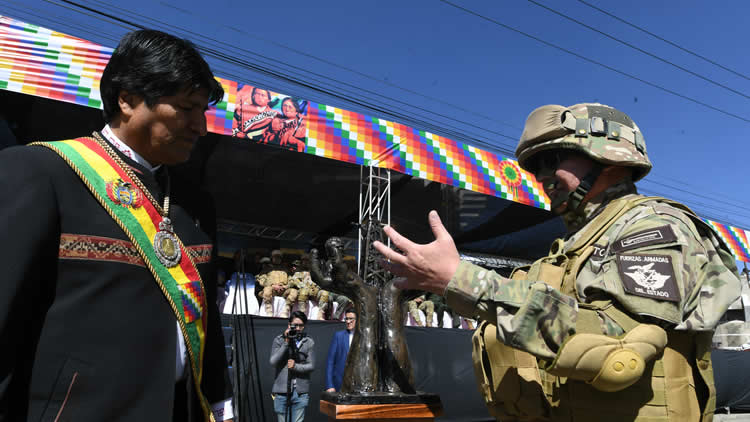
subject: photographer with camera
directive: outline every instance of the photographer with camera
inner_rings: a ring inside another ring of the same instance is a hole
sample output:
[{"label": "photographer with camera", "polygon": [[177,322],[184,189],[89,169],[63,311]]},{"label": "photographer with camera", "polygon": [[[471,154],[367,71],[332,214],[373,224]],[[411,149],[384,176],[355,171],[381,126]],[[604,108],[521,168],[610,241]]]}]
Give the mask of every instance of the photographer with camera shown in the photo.
[{"label": "photographer with camera", "polygon": [[284,333],[274,338],[270,358],[270,364],[276,368],[276,375],[272,390],[274,401],[274,410],[277,415],[277,422],[300,422],[304,420],[304,413],[309,400],[310,375],[314,369],[315,362],[314,353],[314,341],[304,333],[304,328],[307,321],[306,315],[299,311],[294,311],[289,318],[289,324]]}]

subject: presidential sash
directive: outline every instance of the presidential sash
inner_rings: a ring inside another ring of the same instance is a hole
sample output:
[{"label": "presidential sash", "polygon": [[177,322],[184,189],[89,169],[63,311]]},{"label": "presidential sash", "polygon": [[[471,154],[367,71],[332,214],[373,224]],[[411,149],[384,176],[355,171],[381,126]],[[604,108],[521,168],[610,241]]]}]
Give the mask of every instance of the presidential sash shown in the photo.
[{"label": "presidential sash", "polygon": [[71,140],[52,142],[38,142],[30,144],[44,146],[56,152],[74,170],[98,201],[128,236],[152,274],[176,316],[186,344],[195,384],[206,418],[213,421],[213,415],[200,387],[207,321],[206,297],[202,280],[190,255],[180,240],[174,235],[174,253],[180,257],[174,266],[168,267],[160,260],[155,246],[162,222],[169,222],[160,212],[120,163],[119,157],[113,157],[96,139],[85,137]]}]

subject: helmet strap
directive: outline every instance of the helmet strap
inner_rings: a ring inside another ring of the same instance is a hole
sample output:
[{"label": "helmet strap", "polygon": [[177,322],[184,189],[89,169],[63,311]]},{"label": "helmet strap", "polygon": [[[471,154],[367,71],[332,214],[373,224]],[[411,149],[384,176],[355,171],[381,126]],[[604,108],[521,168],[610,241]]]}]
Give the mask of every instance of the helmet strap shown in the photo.
[{"label": "helmet strap", "polygon": [[576,211],[582,204],[584,199],[594,185],[604,167],[595,162],[593,167],[580,182],[576,189],[572,192],[569,195],[567,210],[572,211]]},{"label": "helmet strap", "polygon": [[567,201],[565,213],[574,212],[581,206],[584,199],[592,188],[603,169],[603,167],[596,162],[593,167],[584,177],[574,191],[561,194],[554,199],[551,205],[551,209],[555,209],[562,204]]}]

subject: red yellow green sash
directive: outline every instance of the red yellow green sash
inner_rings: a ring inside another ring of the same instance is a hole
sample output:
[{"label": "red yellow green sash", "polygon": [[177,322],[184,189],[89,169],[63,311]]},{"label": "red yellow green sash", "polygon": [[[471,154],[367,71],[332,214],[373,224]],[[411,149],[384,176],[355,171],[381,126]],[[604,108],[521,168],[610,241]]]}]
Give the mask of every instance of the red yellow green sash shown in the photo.
[{"label": "red yellow green sash", "polygon": [[[202,367],[207,319],[206,296],[201,278],[191,257],[182,242],[178,240],[181,253],[179,264],[169,269],[162,264],[154,251],[153,240],[159,229],[159,224],[163,218],[148,198],[120,165],[104,149],[94,138],[79,138],[78,139],[46,143],[39,142],[31,145],[40,145],[50,148],[62,157],[80,177],[100,203],[129,237],[154,277],[176,315],[186,343],[195,382],[207,418],[213,419],[210,408],[201,391]],[[130,184],[124,194],[115,194],[116,190],[123,185],[123,181]]]}]

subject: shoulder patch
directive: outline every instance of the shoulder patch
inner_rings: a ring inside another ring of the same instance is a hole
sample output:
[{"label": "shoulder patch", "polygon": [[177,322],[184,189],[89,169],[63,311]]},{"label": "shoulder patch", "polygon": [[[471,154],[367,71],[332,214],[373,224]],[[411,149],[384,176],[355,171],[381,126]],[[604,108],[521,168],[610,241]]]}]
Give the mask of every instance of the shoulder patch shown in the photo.
[{"label": "shoulder patch", "polygon": [[612,250],[615,252],[622,252],[628,250],[656,244],[669,243],[678,240],[670,225],[662,226],[640,231],[621,238],[615,241],[612,246]]},{"label": "shoulder patch", "polygon": [[625,292],[634,295],[666,301],[679,302],[680,298],[671,257],[663,255],[629,254],[617,254],[617,261],[618,268]]},{"label": "shoulder patch", "polygon": [[607,247],[606,245],[594,244],[593,247],[593,251],[589,259],[593,260],[594,261],[600,261],[606,257],[606,253]]}]

